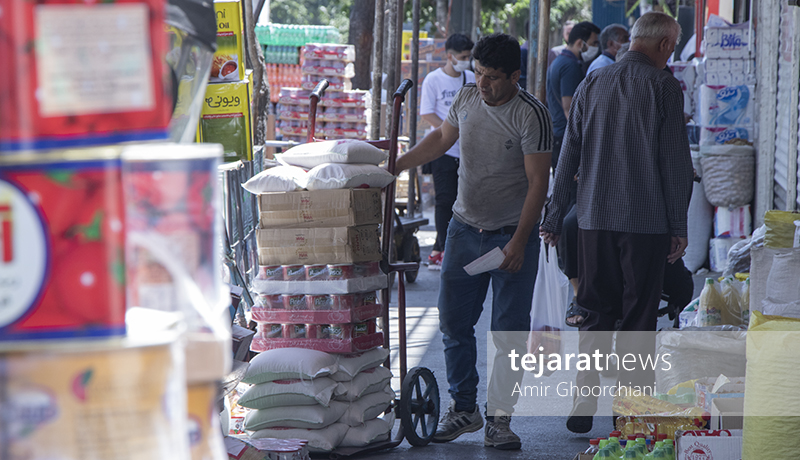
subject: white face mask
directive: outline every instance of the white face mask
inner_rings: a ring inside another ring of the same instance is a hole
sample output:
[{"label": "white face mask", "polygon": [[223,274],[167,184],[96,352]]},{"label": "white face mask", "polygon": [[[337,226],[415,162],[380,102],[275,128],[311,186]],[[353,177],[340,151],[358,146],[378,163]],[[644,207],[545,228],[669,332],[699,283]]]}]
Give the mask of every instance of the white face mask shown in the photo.
[{"label": "white face mask", "polygon": [[593,59],[598,55],[599,51],[599,47],[597,46],[588,46],[586,51],[582,51],[581,54],[582,58],[584,61],[588,61]]},{"label": "white face mask", "polygon": [[454,65],[453,63],[453,66],[454,70],[460,73],[461,72],[465,72],[463,71],[469,70],[470,65],[470,61],[468,60],[456,60]]}]

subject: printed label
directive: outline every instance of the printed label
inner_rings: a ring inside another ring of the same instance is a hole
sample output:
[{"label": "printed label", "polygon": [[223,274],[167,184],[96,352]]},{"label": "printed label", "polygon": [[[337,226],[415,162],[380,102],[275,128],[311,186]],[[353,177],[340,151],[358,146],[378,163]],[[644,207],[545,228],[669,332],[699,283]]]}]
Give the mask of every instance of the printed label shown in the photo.
[{"label": "printed label", "polygon": [[44,227],[33,203],[17,188],[8,182],[0,180],[0,329],[20,319],[35,303],[45,280],[47,264],[47,244]]},{"label": "printed label", "polygon": [[151,59],[158,58],[151,55],[148,12],[147,4],[96,5],[37,5],[35,15],[38,37],[36,41],[36,59],[38,90],[37,96],[41,115],[47,117],[152,110],[155,106]]}]

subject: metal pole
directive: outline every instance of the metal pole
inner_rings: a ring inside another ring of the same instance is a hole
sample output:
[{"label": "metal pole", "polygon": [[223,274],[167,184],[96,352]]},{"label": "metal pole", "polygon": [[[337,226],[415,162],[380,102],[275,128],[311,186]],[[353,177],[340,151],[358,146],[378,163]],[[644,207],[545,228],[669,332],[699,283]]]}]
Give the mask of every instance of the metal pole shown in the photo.
[{"label": "metal pole", "polygon": [[548,37],[550,26],[549,15],[550,17],[550,0],[540,0],[538,27],[538,56],[536,70],[536,97],[541,101],[546,101],[546,80],[547,60],[549,41]]},{"label": "metal pole", "polygon": [[[397,49],[397,10],[398,4],[397,0],[388,0],[387,9],[385,20],[386,37],[384,55],[385,55],[384,66],[387,76],[385,87],[388,98],[396,87],[396,62],[395,53]],[[393,107],[391,101],[387,99],[386,106],[385,133],[387,136],[391,132],[392,126]]]},{"label": "metal pole", "polygon": [[528,42],[527,75],[526,86],[525,90],[532,94],[535,92],[536,78],[535,79],[537,64],[538,48],[539,4],[538,0],[530,0],[529,26],[527,32]]},{"label": "metal pole", "polygon": [[[412,28],[411,61],[411,79],[417,86],[419,82],[419,46],[420,0],[413,0],[412,7]],[[409,132],[410,142],[409,147],[413,148],[417,144],[418,87],[411,88],[410,98],[410,102],[407,106],[409,122]],[[411,168],[409,171],[409,185],[407,210],[408,216],[414,218],[416,211],[416,198],[417,168]]]},{"label": "metal pole", "polygon": [[472,5],[472,24],[470,36],[473,41],[477,42],[479,38],[479,32],[481,24],[481,8],[482,4],[481,0],[473,0]]},{"label": "metal pole", "polygon": [[375,0],[376,4],[375,10],[373,56],[373,66],[372,85],[371,120],[370,139],[377,141],[380,137],[381,103],[382,89],[383,45],[382,46],[384,23],[385,0]]}]

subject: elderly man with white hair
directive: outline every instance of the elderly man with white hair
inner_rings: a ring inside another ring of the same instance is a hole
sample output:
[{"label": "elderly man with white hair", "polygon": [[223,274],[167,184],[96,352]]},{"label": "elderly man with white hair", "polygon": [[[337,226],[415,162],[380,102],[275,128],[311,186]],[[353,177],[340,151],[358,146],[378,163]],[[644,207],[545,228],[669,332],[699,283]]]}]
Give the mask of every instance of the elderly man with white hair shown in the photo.
[{"label": "elderly man with white hair", "polygon": [[[580,352],[609,352],[615,323],[621,323],[615,347],[618,357],[630,353],[640,355],[654,352],[654,334],[637,335],[638,341],[629,340],[626,331],[655,331],[665,262],[673,263],[682,256],[687,245],[687,212],[692,186],[693,172],[683,113],[683,100],[680,84],[672,75],[663,71],[682,31],[677,22],[666,14],[651,12],[642,16],[632,28],[630,50],[616,64],[593,71],[579,86],[574,97],[555,178],[554,191],[540,233],[546,242],[554,244],[558,241],[569,198],[569,186],[578,173],[577,205],[578,227],[578,277],[580,281],[576,302],[589,313],[581,325]],[[577,433],[589,432],[597,406],[597,398],[577,396],[566,427]],[[618,375],[620,385],[653,385],[654,377],[652,368]],[[600,384],[598,368],[578,371],[576,386],[594,388]]]}]

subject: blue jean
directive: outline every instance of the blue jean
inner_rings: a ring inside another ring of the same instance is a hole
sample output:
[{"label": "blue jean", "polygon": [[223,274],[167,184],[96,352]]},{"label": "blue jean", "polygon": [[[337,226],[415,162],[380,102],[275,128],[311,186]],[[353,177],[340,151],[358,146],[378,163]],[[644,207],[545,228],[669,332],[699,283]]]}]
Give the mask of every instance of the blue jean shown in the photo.
[{"label": "blue jean", "polygon": [[[504,248],[513,235],[505,233],[486,233],[453,219],[448,228],[445,253],[442,267],[439,299],[438,303],[440,327],[443,337],[449,392],[456,405],[456,410],[473,410],[477,401],[477,388],[479,381],[477,367],[477,348],[475,334],[475,326],[480,318],[490,282],[493,290],[491,331],[529,331],[533,289],[538,267],[539,240],[538,231],[534,229],[526,246],[523,267],[516,274],[497,269],[473,276],[467,275],[463,267],[496,247]],[[511,343],[507,340],[494,340],[497,351],[495,358],[493,375],[489,382],[489,408],[498,408],[511,415],[516,399],[510,395],[516,382],[510,375],[522,380],[522,372],[511,372],[509,354],[512,348],[521,355],[525,353],[525,334],[511,334],[502,336],[522,337],[521,343]]]}]

